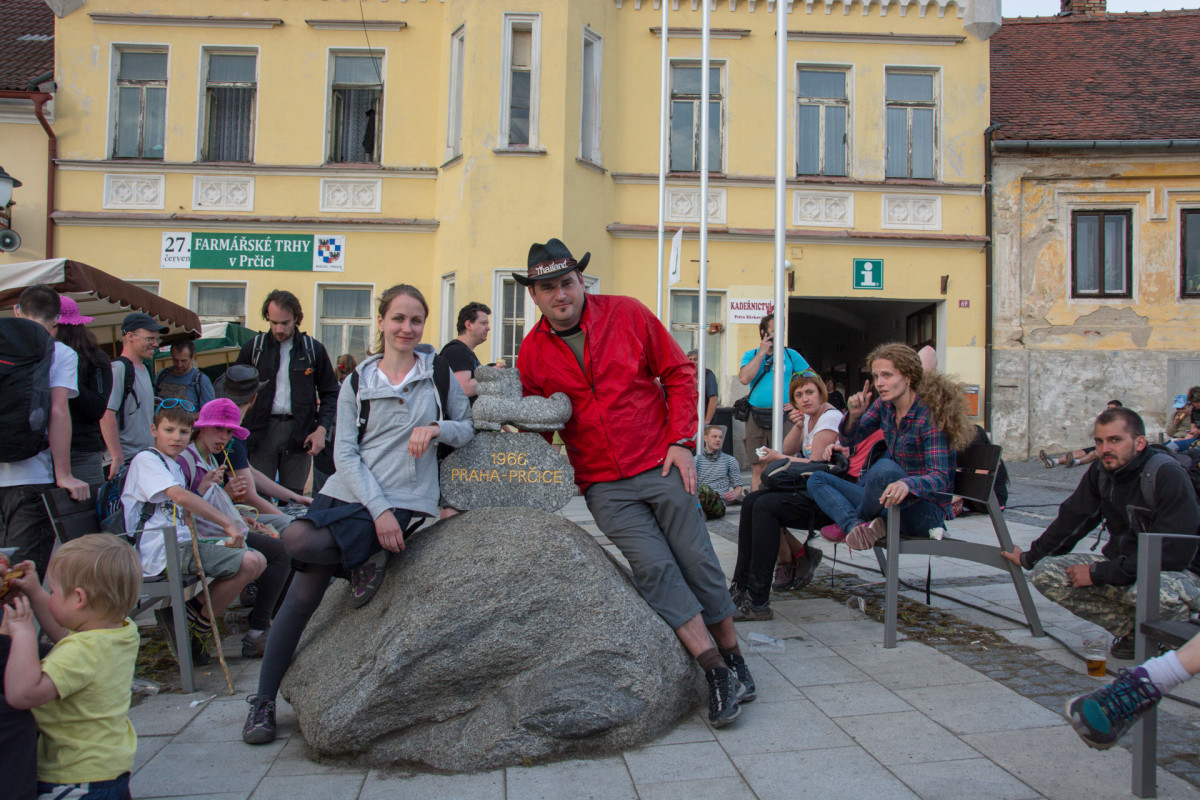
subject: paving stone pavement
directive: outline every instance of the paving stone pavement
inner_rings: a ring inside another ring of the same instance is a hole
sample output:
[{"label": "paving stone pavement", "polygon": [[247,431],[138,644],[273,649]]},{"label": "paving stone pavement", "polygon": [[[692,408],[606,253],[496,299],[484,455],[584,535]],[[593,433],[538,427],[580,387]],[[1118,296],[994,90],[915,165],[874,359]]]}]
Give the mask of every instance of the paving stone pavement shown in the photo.
[{"label": "paving stone pavement", "polygon": [[[401,769],[386,771],[315,760],[305,744],[289,705],[279,703],[279,740],[267,746],[249,747],[239,740],[246,695],[254,690],[259,662],[230,658],[237,694],[228,697],[218,670],[201,673],[198,693],[150,696],[130,711],[140,742],[132,785],[134,797],[254,799],[271,798],[558,798],[927,798],[1129,798],[1131,756],[1123,747],[1099,753],[1084,746],[1061,715],[1065,697],[1099,686],[1060,644],[1031,638],[1021,622],[1006,622],[935,596],[934,607],[1005,636],[1006,645],[983,650],[968,643],[902,640],[893,651],[882,648],[883,626],[841,602],[800,592],[773,597],[774,621],[737,624],[742,639],[753,631],[784,640],[785,653],[747,653],[760,695],[734,726],[714,731],[700,711],[654,742],[622,753],[466,775],[447,775]],[[1167,702],[1160,717],[1160,742],[1159,797],[1200,798],[1196,771],[1181,755],[1200,751],[1200,710]],[[1017,619],[1022,615],[1010,585],[988,569],[942,558],[934,562],[932,590]],[[818,581],[831,581],[868,599],[882,590],[862,554],[847,563],[845,547],[838,548],[836,576],[832,570],[834,550],[827,543]],[[1045,627],[1076,646],[1090,627],[1038,597]],[[713,544],[727,575],[735,564],[737,507],[725,520],[710,525]],[[922,591],[904,591],[910,599],[922,598],[928,559],[903,557],[902,577]],[[595,527],[580,497],[560,512],[595,535],[599,544],[616,553]],[[992,536],[978,516],[955,524],[950,534],[964,538]],[[1013,523],[1014,540],[1027,544],[1041,529]],[[1200,701],[1200,688],[1187,685],[1177,693]],[[238,653],[237,637],[229,638],[227,652]]]}]

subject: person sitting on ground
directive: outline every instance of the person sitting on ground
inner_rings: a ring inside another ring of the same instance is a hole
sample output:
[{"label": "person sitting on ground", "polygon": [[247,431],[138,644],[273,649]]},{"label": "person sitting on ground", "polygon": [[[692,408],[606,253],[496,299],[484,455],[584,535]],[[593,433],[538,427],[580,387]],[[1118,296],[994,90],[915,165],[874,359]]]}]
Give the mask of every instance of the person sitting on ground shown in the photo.
[{"label": "person sitting on ground", "polygon": [[1165,431],[1166,437],[1175,438],[1185,433],[1191,423],[1200,423],[1200,386],[1192,386],[1185,395],[1177,396],[1174,404],[1175,410],[1168,420]]},{"label": "person sitting on ground", "polygon": [[[195,415],[186,400],[170,399],[161,403],[151,423],[152,447],[139,453],[130,463],[121,499],[127,531],[145,530],[138,547],[145,577],[160,576],[168,567],[163,536],[149,532],[175,527],[183,574],[200,574],[201,567],[208,580],[213,614],[220,614],[248,583],[256,579],[266,568],[266,560],[261,553],[245,547],[244,526],[239,518],[228,516],[186,487],[183,473],[176,459],[190,442]],[[200,594],[185,602],[193,664],[201,666],[211,662],[207,647],[213,636],[213,622]],[[192,537],[184,517],[185,511],[211,523],[209,538],[197,538],[200,562],[196,561],[191,543]],[[214,535],[225,539],[222,544],[212,540]]]},{"label": "person sitting on ground", "polygon": [[[1200,507],[1187,472],[1173,456],[1148,450],[1143,419],[1130,409],[1116,407],[1097,416],[1093,430],[1099,462],[1088,469],[1073,493],[1061,504],[1057,517],[1025,553],[1018,546],[1003,555],[1031,572],[1029,580],[1044,596],[1080,617],[1107,629],[1115,638],[1111,651],[1114,658],[1133,658],[1138,532],[1185,534],[1195,538],[1167,540],[1163,545],[1160,620],[1181,620],[1200,610],[1200,564],[1195,560],[1200,542]],[[1103,521],[1110,535],[1100,554],[1068,552]],[[1143,476],[1149,470],[1152,477],[1148,487]]]},{"label": "person sitting on ground", "polygon": [[177,398],[189,400],[197,409],[215,398],[211,380],[195,364],[196,352],[194,343],[189,340],[181,340],[172,344],[170,350],[172,362],[171,368],[161,370],[156,377],[154,385],[155,394],[158,399]]},{"label": "person sitting on ground", "polygon": [[[807,547],[788,531],[786,526],[793,525],[813,530],[827,521],[805,492],[783,492],[761,489],[745,497],[739,525],[738,554],[731,587],[737,609],[734,621],[756,621],[773,619],[773,612],[769,605],[770,591],[786,591],[802,587],[810,583],[822,556],[819,550]],[[828,404],[825,383],[819,376],[799,375],[793,378],[789,388],[794,426],[783,441],[784,454],[767,448],[759,463],[766,464],[779,459],[806,462],[824,460],[813,456],[814,452],[824,454],[837,440],[842,414]]]},{"label": "person sitting on ground", "polygon": [[871,466],[857,484],[827,473],[815,473],[808,481],[807,490],[820,507],[847,534],[845,542],[853,550],[868,550],[886,535],[885,515],[891,507],[899,507],[901,533],[909,537],[924,537],[953,517],[951,492],[957,451],[968,447],[975,433],[967,418],[960,385],[937,373],[925,373],[917,353],[905,343],[879,345],[868,358],[879,399],[867,407],[868,385],[849,399],[847,414],[840,427],[842,444],[852,447],[877,429],[883,430],[889,453]]},{"label": "person sitting on ground", "polygon": [[[136,551],[128,544],[109,534],[92,534],[64,543],[53,555],[46,576],[46,590],[39,583],[32,561],[17,565],[25,574],[11,580],[19,592],[5,608],[0,632],[12,638],[4,675],[4,699],[14,709],[32,709],[40,735],[36,753],[37,797],[106,800],[129,797],[129,782],[138,740],[129,716],[131,685],[140,640],[137,625],[128,616],[137,603],[141,585],[141,569]],[[40,662],[35,617],[44,634],[56,644]],[[5,775],[6,792],[21,791],[12,782],[15,776]]]},{"label": "person sitting on ground", "polygon": [[1117,679],[1105,687],[1073,697],[1066,702],[1066,714],[1074,730],[1090,747],[1100,750],[1109,749],[1127,732],[1140,717],[1153,708],[1172,690],[1200,673],[1200,633],[1176,650],[1168,650],[1165,654],[1149,659],[1133,669],[1121,669]]},{"label": "person sitting on ground", "polygon": [[1191,423],[1188,428],[1186,435],[1173,439],[1165,444],[1166,449],[1178,452],[1183,452],[1189,449],[1200,446],[1200,424],[1196,423]]},{"label": "person sitting on ground", "polygon": [[[1089,446],[1066,453],[1056,459],[1051,459],[1044,450],[1039,450],[1038,456],[1046,468],[1052,468],[1056,466],[1063,466],[1070,468],[1079,465],[1089,465],[1097,459],[1095,446]],[[1106,404],[1106,409],[1123,408],[1121,401],[1114,399]]]},{"label": "person sitting on ground", "polygon": [[[290,559],[278,536],[292,519],[284,515],[275,515],[271,522],[281,527],[279,532],[266,522],[242,515],[225,489],[226,481],[235,477],[225,448],[232,438],[247,439],[248,430],[240,426],[241,414],[236,404],[225,397],[211,401],[201,408],[193,427],[192,441],[176,460],[183,470],[187,487],[228,516],[237,516],[244,523],[247,546],[263,555],[267,566],[257,580],[257,588],[248,621],[249,630],[242,639],[242,655],[247,658],[261,658],[264,652],[271,617],[291,571]],[[203,536],[211,524],[198,519],[196,528]]]},{"label": "person sitting on ground", "polygon": [[350,577],[350,608],[363,607],[380,588],[389,555],[405,549],[405,537],[415,530],[414,519],[437,516],[439,495],[436,445],[440,442],[460,448],[474,437],[469,402],[458,381],[449,381],[448,408],[443,409],[434,378],[434,353],[418,351],[429,309],[419,289],[403,284],[391,287],[378,300],[376,352],[357,367],[357,375],[343,384],[338,401],[334,455],[338,467],[305,515],[285,529],[282,540],[297,569],[268,639],[257,692],[248,698],[251,707],[242,732],[244,742],[263,745],[275,739],[275,698],[305,626],[319,605],[333,577]]},{"label": "person sitting on ground", "polygon": [[338,356],[335,366],[335,374],[339,385],[357,368],[357,360],[349,352]]},{"label": "person sitting on ground", "polygon": [[725,515],[727,504],[739,503],[743,493],[740,467],[736,459],[722,450],[725,433],[723,426],[709,425],[704,430],[702,451],[695,456],[699,500],[707,520],[718,519]]}]

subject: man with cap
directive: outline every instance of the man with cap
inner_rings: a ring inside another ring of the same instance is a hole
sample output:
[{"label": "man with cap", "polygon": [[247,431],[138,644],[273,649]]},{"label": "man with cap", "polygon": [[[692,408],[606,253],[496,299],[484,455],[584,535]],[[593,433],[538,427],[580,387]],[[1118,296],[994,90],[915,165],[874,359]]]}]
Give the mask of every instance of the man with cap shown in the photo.
[{"label": "man with cap", "polygon": [[525,395],[548,396],[561,390],[572,400],[572,413],[561,434],[578,484],[599,527],[625,555],[642,598],[673,628],[683,645],[704,670],[710,689],[709,719],[716,728],[726,726],[740,714],[740,704],[755,698],[754,683],[740,652],[732,619],[734,607],[695,496],[697,489],[693,449],[697,426],[697,371],[660,321],[636,298],[585,294],[582,275],[591,253],[576,261],[560,239],[531,246],[526,273],[513,273],[513,278],[526,287],[543,316],[522,341],[517,362]]},{"label": "man with cap", "polygon": [[1170,438],[1177,438],[1186,434],[1189,428],[1193,423],[1200,424],[1200,386],[1192,386],[1186,394],[1177,395],[1173,404],[1174,409],[1168,420],[1166,428],[1166,435]]},{"label": "man with cap", "polygon": [[[148,314],[134,311],[125,317],[122,324],[123,341],[121,354],[112,363],[113,384],[106,411],[99,423],[112,459],[108,477],[115,477],[121,466],[140,452],[153,446],[151,430],[155,410],[153,385],[144,361],[152,359],[162,337],[169,329]],[[113,449],[112,442],[119,442],[119,448]]]},{"label": "man with cap", "polygon": [[313,456],[324,450],[327,432],[334,426],[339,387],[332,363],[323,345],[298,329],[304,315],[298,298],[289,291],[276,289],[269,293],[262,306],[262,316],[270,327],[269,332],[259,334],[243,346],[235,363],[254,366],[265,385],[260,400],[246,416],[244,423],[251,435],[247,441],[251,462],[257,469],[297,494],[302,493],[311,471]]}]

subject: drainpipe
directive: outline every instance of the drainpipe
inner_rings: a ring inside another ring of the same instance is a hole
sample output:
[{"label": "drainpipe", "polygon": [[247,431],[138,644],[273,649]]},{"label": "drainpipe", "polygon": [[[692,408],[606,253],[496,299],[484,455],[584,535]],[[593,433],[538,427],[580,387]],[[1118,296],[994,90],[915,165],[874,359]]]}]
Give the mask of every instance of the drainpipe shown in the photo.
[{"label": "drainpipe", "polygon": [[47,177],[47,194],[45,259],[53,258],[54,244],[54,225],[52,214],[55,208],[56,163],[57,153],[57,138],[44,113],[44,104],[52,99],[51,93],[38,91],[21,91],[1,90],[0,99],[24,99],[33,102],[35,116],[47,134],[48,138]]},{"label": "drainpipe", "polygon": [[984,188],[985,204],[985,233],[987,240],[985,246],[985,378],[987,382],[985,396],[985,426],[990,435],[993,427],[993,389],[994,385],[993,364],[993,325],[994,243],[992,170],[993,166],[992,145],[992,135],[1001,125],[993,123],[984,130],[985,160]]}]

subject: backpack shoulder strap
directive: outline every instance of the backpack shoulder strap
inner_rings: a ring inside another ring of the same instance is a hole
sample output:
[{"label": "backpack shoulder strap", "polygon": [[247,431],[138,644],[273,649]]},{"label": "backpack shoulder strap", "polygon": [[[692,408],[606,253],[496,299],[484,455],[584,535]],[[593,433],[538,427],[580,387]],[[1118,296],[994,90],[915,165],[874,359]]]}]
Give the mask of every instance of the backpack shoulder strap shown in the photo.
[{"label": "backpack shoulder strap", "polygon": [[256,370],[259,368],[259,361],[264,348],[265,334],[259,333],[254,337],[252,350],[251,361]]},{"label": "backpack shoulder strap", "polygon": [[369,400],[363,400],[359,399],[360,378],[358,370],[353,370],[350,375],[349,378],[354,396],[360,407],[358,418],[357,437],[357,442],[361,445],[363,439],[365,434],[367,422],[369,417],[370,404]]},{"label": "backpack shoulder strap", "polygon": [[314,341],[308,334],[301,332],[299,334],[310,365],[315,368],[316,366],[316,359]]},{"label": "backpack shoulder strap", "polygon": [[118,356],[115,360],[121,362],[124,366],[124,374],[122,398],[117,410],[117,418],[119,431],[124,429],[124,415],[125,405],[130,395],[134,396],[135,403],[140,407],[140,401],[137,397],[134,391],[135,377],[135,369],[133,363],[127,358],[123,356]]},{"label": "backpack shoulder strap", "polygon": [[447,360],[439,354],[434,356],[433,362],[434,372],[434,381],[440,401],[439,419],[445,419],[447,414],[448,406],[449,383],[451,376],[450,366]]},{"label": "backpack shoulder strap", "polygon": [[1160,451],[1153,454],[1147,462],[1140,476],[1140,484],[1143,501],[1149,509],[1154,509],[1155,487],[1156,475],[1160,469],[1169,464],[1178,464],[1184,466],[1180,460],[1176,458],[1174,454]]}]

